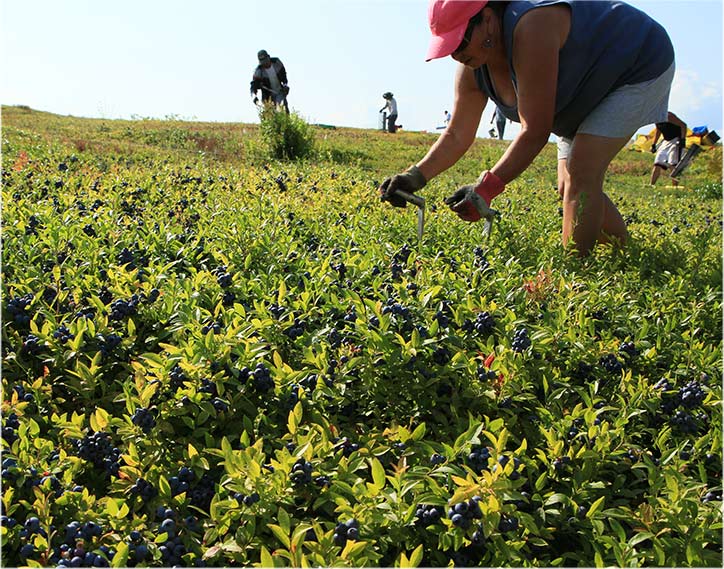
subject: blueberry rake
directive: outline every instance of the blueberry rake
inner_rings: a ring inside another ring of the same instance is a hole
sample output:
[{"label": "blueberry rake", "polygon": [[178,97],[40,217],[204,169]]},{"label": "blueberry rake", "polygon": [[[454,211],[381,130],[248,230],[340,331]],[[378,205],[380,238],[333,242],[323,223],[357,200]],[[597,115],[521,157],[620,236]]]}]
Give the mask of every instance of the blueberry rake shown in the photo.
[{"label": "blueberry rake", "polygon": [[[402,190],[397,190],[395,194],[401,197],[406,201],[417,207],[417,216],[418,220],[417,225],[418,242],[421,243],[424,231],[425,219],[425,208],[426,200],[422,196],[416,195]],[[484,216],[483,234],[487,240],[491,235],[495,219],[500,217],[500,213],[496,210],[490,208],[488,215]]]}]

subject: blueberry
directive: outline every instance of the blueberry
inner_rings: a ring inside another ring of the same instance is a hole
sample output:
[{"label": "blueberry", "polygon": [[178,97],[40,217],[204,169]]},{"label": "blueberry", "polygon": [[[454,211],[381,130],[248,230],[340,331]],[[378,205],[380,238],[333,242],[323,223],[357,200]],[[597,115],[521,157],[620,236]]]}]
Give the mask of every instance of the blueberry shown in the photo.
[{"label": "blueberry", "polygon": [[148,549],[146,545],[144,544],[139,544],[135,549],[135,559],[139,562],[144,560],[148,554]]},{"label": "blueberry", "polygon": [[25,522],[24,526],[29,532],[33,533],[37,532],[40,528],[40,520],[36,517],[30,517]]},{"label": "blueberry", "polygon": [[359,528],[359,524],[357,520],[353,518],[352,518],[348,520],[343,524],[348,528]]},{"label": "blueberry", "polygon": [[455,504],[453,508],[456,514],[460,514],[463,515],[467,513],[468,509],[468,504],[464,502],[459,502],[461,503]]},{"label": "blueberry", "polygon": [[438,453],[435,453],[431,456],[430,461],[431,465],[435,466],[444,463],[446,459],[445,458],[444,456]]},{"label": "blueberry", "polygon": [[260,495],[256,492],[253,493],[243,498],[243,502],[245,506],[250,506],[256,503],[260,500]]},{"label": "blueberry", "polygon": [[500,520],[498,527],[499,531],[504,532],[515,531],[519,526],[518,519],[513,516],[503,516]]},{"label": "blueberry", "polygon": [[163,533],[167,533],[169,537],[175,536],[176,523],[171,519],[165,519],[160,525],[160,531]]}]

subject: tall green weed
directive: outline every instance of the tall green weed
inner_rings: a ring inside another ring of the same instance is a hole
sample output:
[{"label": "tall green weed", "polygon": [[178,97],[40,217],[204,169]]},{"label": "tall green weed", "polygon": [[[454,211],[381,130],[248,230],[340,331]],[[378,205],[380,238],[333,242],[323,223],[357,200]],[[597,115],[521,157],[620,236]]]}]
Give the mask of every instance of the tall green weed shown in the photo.
[{"label": "tall green weed", "polygon": [[260,132],[263,145],[270,158],[282,160],[297,160],[310,157],[314,153],[315,140],[312,128],[303,118],[294,111],[287,113],[273,105],[265,105],[259,113],[260,121]]}]

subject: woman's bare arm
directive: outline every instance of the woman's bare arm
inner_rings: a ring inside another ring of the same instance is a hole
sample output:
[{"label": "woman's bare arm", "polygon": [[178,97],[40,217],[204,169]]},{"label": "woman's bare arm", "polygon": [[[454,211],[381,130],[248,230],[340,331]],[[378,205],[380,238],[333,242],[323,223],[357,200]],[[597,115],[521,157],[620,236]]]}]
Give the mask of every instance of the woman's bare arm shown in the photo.
[{"label": "woman's bare arm", "polygon": [[473,143],[483,111],[487,102],[487,97],[477,86],[472,69],[468,68],[461,64],[456,71],[454,104],[450,123],[417,166],[428,181],[453,165],[461,158]]},{"label": "woman's bare arm", "polygon": [[516,28],[514,40],[513,64],[516,72],[518,111],[521,123],[521,131],[492,170],[503,182],[507,183],[519,176],[530,164],[546,144],[551,133],[554,117],[558,75],[559,51],[566,39],[570,28],[570,13],[568,8],[563,6],[553,6],[533,9],[523,17]]}]

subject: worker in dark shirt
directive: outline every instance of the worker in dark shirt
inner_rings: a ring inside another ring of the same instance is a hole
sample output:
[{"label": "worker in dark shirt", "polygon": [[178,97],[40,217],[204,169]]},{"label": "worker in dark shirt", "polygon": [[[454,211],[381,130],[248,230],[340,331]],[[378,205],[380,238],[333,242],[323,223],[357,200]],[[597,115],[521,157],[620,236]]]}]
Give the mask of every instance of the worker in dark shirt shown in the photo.
[{"label": "worker in dark shirt", "polygon": [[[682,158],[686,143],[687,125],[680,119],[673,112],[669,111],[665,122],[660,122],[655,124],[656,130],[651,148],[651,152],[656,154],[650,182],[654,186],[662,171],[670,168],[674,168]],[[659,137],[664,137],[657,150],[657,144]],[[678,185],[678,179],[672,178],[673,185]]]},{"label": "worker in dark shirt", "polygon": [[285,68],[280,59],[275,57],[270,57],[266,50],[260,50],[258,53],[258,65],[255,69],[251,83],[250,89],[254,104],[259,104],[257,93],[260,89],[263,103],[271,102],[284,107],[287,113],[289,113],[289,109],[287,101],[287,95],[289,91],[287,76]]}]

